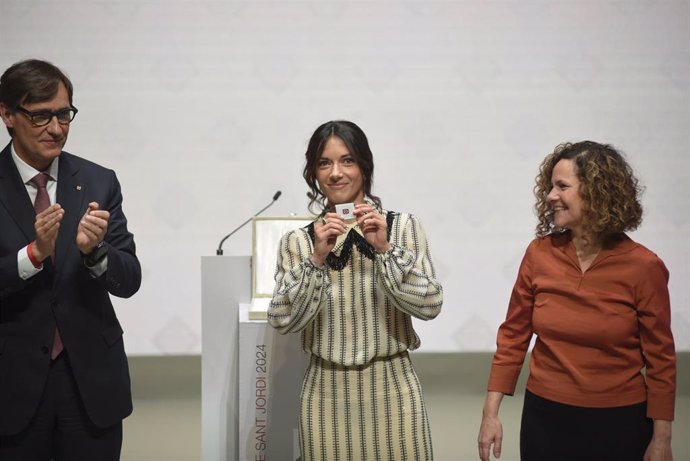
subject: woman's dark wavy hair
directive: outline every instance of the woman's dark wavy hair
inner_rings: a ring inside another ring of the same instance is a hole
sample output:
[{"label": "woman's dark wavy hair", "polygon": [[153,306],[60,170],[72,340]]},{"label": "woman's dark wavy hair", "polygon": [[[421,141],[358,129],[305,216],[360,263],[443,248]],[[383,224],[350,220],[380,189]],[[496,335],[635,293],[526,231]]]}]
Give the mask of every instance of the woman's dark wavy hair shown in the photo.
[{"label": "woman's dark wavy hair", "polygon": [[[381,205],[380,198],[371,194],[374,169],[373,156],[365,133],[353,122],[341,120],[327,122],[318,127],[311,137],[305,154],[306,162],[303,172],[303,176],[310,190],[307,195],[310,200],[308,207],[311,212],[316,214],[323,213],[330,205],[318,186],[316,176],[317,164],[328,140],[332,137],[337,137],[343,141],[359,167],[363,176],[363,184],[364,192],[380,209]],[[318,206],[321,210],[315,211],[314,206]]]},{"label": "woman's dark wavy hair", "polygon": [[589,141],[575,143],[564,143],[557,146],[554,151],[545,158],[540,166],[534,189],[536,200],[535,209],[539,220],[535,230],[538,238],[559,230],[555,228],[553,221],[553,213],[547,201],[547,197],[552,187],[551,180],[554,167],[561,160],[566,159],[573,160],[580,183],[579,193],[583,201],[583,228],[586,237],[602,241],[626,231],[634,230],[641,224],[643,211],[639,198],[642,193],[642,189],[630,166],[621,154],[612,146]]},{"label": "woman's dark wavy hair", "polygon": [[[60,83],[64,84],[67,91],[70,104],[72,104],[73,92],[73,85],[67,76],[58,68],[49,62],[36,59],[30,59],[15,63],[4,72],[0,79],[0,100],[10,111],[16,111],[21,104],[43,102],[51,99],[56,95]],[[8,133],[13,137],[13,130],[7,126]]]}]

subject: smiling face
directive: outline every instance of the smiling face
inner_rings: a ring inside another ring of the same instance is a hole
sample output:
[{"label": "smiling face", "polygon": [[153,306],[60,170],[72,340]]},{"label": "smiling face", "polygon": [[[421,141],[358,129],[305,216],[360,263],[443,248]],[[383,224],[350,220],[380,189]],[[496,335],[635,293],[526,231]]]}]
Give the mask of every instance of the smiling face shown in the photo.
[{"label": "smiling face", "polygon": [[[0,105],[0,113],[6,126],[13,129],[13,146],[18,156],[29,165],[40,171],[46,170],[54,159],[59,156],[67,140],[69,129],[69,124],[63,125],[57,122],[57,117],[53,117],[47,125],[39,127],[34,126],[27,115],[19,111],[13,111],[4,105]],[[21,104],[23,108],[31,112],[46,110],[57,112],[57,111],[71,108],[68,92],[64,84],[60,83],[54,96],[46,101]]]},{"label": "smiling face", "polygon": [[328,139],[316,166],[316,178],[321,191],[327,199],[329,205],[345,203],[362,203],[364,198],[364,189],[362,172],[354,157],[345,144],[339,137],[333,136]]},{"label": "smiling face", "polygon": [[583,215],[584,202],[579,192],[580,186],[580,181],[578,178],[574,161],[569,159],[561,159],[555,166],[552,172],[551,179],[551,183],[552,187],[547,197],[547,201],[553,212],[553,222],[556,227],[570,229],[574,235],[581,235],[582,231]]}]

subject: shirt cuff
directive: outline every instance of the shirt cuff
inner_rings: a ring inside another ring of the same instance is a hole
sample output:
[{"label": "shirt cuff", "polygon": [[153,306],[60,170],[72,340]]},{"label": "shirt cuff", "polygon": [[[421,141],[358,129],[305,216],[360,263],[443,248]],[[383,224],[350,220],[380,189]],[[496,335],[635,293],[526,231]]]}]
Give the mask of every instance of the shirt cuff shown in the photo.
[{"label": "shirt cuff", "polygon": [[84,264],[90,272],[90,274],[93,278],[97,278],[107,271],[107,265],[108,259],[107,255],[93,266],[89,266]]},{"label": "shirt cuff", "polygon": [[400,267],[405,267],[410,266],[414,264],[414,255],[409,251],[403,248],[396,245],[391,244],[391,248],[383,253],[376,253],[376,258],[385,264],[386,260],[391,260],[395,261],[396,265]]},{"label": "shirt cuff", "polygon": [[18,269],[18,275],[22,280],[26,280],[32,277],[44,269],[42,264],[39,268],[35,268],[28,255],[28,245],[19,250],[17,255]]},{"label": "shirt cuff", "polygon": [[325,271],[327,268],[326,262],[322,265],[318,265],[312,260],[313,255],[310,255],[307,259],[307,265],[313,268],[321,271]]}]

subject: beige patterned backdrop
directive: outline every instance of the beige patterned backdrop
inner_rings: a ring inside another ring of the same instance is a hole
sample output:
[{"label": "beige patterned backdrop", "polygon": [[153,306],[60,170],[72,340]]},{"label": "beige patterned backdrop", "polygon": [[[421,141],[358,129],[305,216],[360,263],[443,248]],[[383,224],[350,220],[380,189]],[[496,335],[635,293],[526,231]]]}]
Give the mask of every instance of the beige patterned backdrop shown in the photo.
[{"label": "beige patterned backdrop", "polygon": [[[283,193],[270,215],[306,214],[306,201],[301,172],[307,139],[318,123],[335,118],[353,119],[368,133],[376,161],[375,191],[388,209],[410,211],[423,218],[446,294],[444,313],[434,322],[417,325],[426,351],[492,351],[518,265],[534,227],[531,192],[538,162],[560,142],[588,139],[611,143],[625,151],[646,187],[646,222],[631,236],[657,252],[670,268],[674,331],[679,349],[690,350],[690,49],[689,2],[664,0],[576,1],[362,1],[44,0],[0,0],[0,68],[26,57],[43,57],[62,67],[76,83],[75,104],[80,109],[66,149],[117,170],[124,189],[125,207],[144,268],[144,283],[137,297],[116,303],[130,354],[194,354],[200,352],[200,255],[212,255],[220,237],[265,205],[279,188]],[[249,226],[225,243],[226,255],[249,255],[251,238]],[[3,129],[0,144],[9,141]]]}]

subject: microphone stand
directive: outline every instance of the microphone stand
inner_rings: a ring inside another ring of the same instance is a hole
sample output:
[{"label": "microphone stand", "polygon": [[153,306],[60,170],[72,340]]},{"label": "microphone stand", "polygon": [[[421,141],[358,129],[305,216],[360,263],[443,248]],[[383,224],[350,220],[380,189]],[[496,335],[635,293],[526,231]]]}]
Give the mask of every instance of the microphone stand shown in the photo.
[{"label": "microphone stand", "polygon": [[241,224],[236,228],[224,237],[220,242],[218,247],[216,251],[216,255],[223,255],[222,245],[228,238],[234,234],[248,223],[255,217],[259,215],[275,203],[282,193],[281,191],[277,191],[274,195],[272,201],[267,205]]}]

